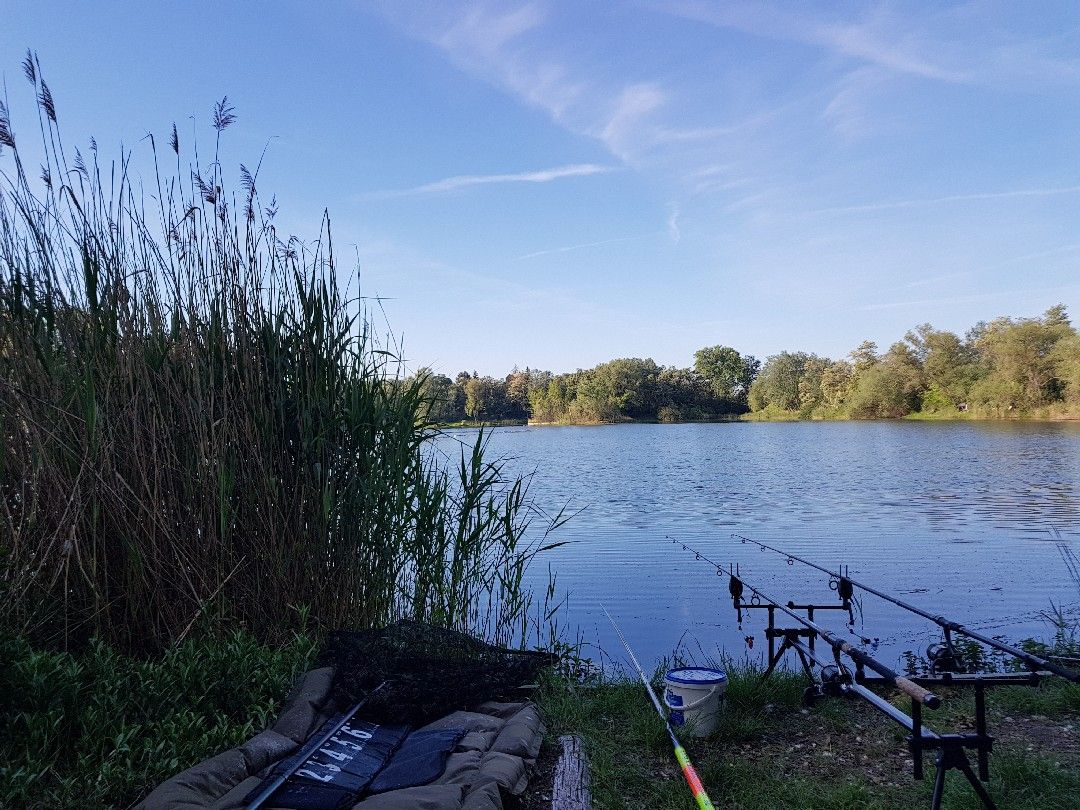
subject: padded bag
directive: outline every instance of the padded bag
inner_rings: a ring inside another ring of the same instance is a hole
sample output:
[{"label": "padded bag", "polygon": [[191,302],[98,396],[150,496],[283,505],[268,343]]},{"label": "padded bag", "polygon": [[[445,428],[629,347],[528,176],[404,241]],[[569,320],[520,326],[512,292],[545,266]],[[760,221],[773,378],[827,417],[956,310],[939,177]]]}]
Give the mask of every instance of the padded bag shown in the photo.
[{"label": "padded bag", "polygon": [[369,791],[375,793],[425,785],[437,779],[445,770],[448,757],[467,732],[462,728],[430,731],[416,731],[409,735],[393,755],[390,761],[371,783]]}]

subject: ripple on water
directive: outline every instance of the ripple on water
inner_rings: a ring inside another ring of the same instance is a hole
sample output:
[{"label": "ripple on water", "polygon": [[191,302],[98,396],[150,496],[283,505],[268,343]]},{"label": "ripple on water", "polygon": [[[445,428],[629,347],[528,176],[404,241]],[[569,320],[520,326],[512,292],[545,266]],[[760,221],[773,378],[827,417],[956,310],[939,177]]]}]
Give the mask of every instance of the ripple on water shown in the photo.
[{"label": "ripple on water", "polygon": [[[708,566],[662,541],[674,536],[727,563],[739,563],[746,577],[779,598],[835,600],[822,579],[730,539],[731,532],[747,534],[832,566],[850,564],[852,574],[890,591],[915,594],[919,605],[970,623],[1013,619],[1001,630],[1014,638],[1046,631],[1038,613],[1051,605],[1076,603],[1080,593],[1063,566],[1056,542],[1070,543],[1080,554],[1080,425],[1065,423],[737,423],[702,425],[628,425],[599,428],[535,428],[492,431],[489,451],[512,458],[511,467],[522,474],[535,471],[531,494],[550,513],[566,503],[585,510],[560,530],[558,539],[570,541],[546,557],[570,593],[568,620],[609,652],[619,648],[598,606],[602,601],[616,617],[642,655],[652,659],[668,653],[688,629],[704,647],[743,655],[748,627],[761,634],[754,618],[737,630],[725,585]],[[895,658],[911,638],[931,640],[926,624],[869,597],[863,605],[865,627],[886,641],[878,654]],[[532,573],[546,578],[546,564]]]}]

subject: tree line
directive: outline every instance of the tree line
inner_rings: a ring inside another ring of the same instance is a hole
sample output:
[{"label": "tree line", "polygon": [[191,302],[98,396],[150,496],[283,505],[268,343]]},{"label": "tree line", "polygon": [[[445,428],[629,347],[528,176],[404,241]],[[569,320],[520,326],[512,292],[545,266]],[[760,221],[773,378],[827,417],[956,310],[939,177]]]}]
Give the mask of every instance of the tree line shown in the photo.
[{"label": "tree line", "polygon": [[834,360],[804,352],[782,352],[768,358],[749,388],[748,403],[751,411],[767,416],[797,415],[803,418],[894,418],[916,413],[947,416],[962,412],[984,417],[1080,415],[1080,336],[1070,322],[1065,307],[1059,304],[1033,319],[1002,317],[975,325],[964,337],[922,323],[881,354],[873,341],[864,341],[844,359]]},{"label": "tree line", "polygon": [[749,412],[759,417],[844,419],[895,418],[915,413],[944,416],[966,413],[983,417],[1080,415],[1080,337],[1061,304],[1032,319],[1003,317],[974,325],[963,337],[927,324],[918,325],[882,353],[873,341],[864,341],[844,358],[836,360],[801,351],[783,351],[762,362],[731,347],[716,345],[696,351],[692,368],[661,366],[651,359],[623,358],[563,374],[516,367],[502,379],[463,371],[453,379],[424,368],[418,374],[430,404],[429,418],[442,424],[475,421],[532,421],[538,423],[592,423],[630,421],[703,421],[730,418]]},{"label": "tree line", "polygon": [[556,375],[549,371],[515,368],[504,379],[461,372],[454,379],[423,369],[419,373],[431,404],[430,419],[441,422],[529,420],[540,423],[595,423],[629,421],[704,421],[725,418],[747,412],[749,389],[760,367],[760,362],[729,347],[715,346],[697,351],[693,368],[664,367],[651,359],[623,358],[603,363],[591,369]]}]

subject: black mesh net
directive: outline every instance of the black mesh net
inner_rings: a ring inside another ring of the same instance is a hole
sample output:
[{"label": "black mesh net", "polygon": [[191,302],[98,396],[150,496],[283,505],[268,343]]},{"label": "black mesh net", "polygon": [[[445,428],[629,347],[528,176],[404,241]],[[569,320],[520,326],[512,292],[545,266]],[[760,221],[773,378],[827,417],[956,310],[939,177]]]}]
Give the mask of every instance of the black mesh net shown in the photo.
[{"label": "black mesh net", "polygon": [[382,629],[356,632],[338,631],[329,634],[319,654],[318,665],[335,667],[332,700],[340,706],[351,705],[365,698],[381,684],[385,684],[364,706],[362,717],[373,722],[421,725],[458,709],[464,709],[486,700],[522,698],[518,688],[533,681],[541,670],[556,663],[558,656],[542,652],[513,650],[494,646],[463,633],[403,619]]}]

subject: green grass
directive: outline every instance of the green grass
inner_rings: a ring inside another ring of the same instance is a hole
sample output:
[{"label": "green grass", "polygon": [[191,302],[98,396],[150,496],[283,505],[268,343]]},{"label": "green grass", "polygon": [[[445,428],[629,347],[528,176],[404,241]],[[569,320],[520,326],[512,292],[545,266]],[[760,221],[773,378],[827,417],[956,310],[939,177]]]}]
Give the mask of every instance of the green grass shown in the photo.
[{"label": "green grass", "polygon": [[970,421],[978,418],[968,412],[961,412],[953,409],[951,410],[938,410],[916,411],[909,413],[902,418],[909,421]]},{"label": "green grass", "polygon": [[270,724],[295,677],[310,664],[315,645],[312,635],[300,634],[281,647],[266,647],[243,630],[213,637],[200,633],[163,655],[145,659],[126,656],[96,640],[79,654],[36,650],[24,639],[0,637],[0,778],[0,808],[86,808],[129,807],[159,782],[206,758],[240,744]]},{"label": "green grass", "polygon": [[1069,713],[1080,714],[1080,684],[1067,682],[1057,678],[1052,678],[1045,681],[1038,687],[1005,687],[994,691],[994,705],[1002,712],[1035,716],[1058,717]]},{"label": "green grass", "polygon": [[[717,732],[707,740],[685,738],[685,745],[716,806],[760,810],[795,808],[874,808],[896,810],[928,806],[933,778],[933,757],[926,758],[926,781],[913,781],[902,729],[858,700],[827,699],[809,710],[800,703],[806,682],[801,675],[781,670],[763,683],[757,671],[729,666],[728,702]],[[669,741],[639,681],[601,679],[581,686],[554,679],[545,683],[537,700],[548,718],[551,741],[560,734],[575,733],[583,737],[589,759],[595,805],[599,808],[641,807],[683,809],[693,806],[690,794],[676,766]],[[1080,788],[1080,752],[1029,751],[1024,739],[1003,734],[991,759],[991,792],[1001,808],[1070,808]],[[1074,684],[1049,683],[1042,689],[1029,692],[1025,706],[1018,705],[1019,687],[990,691],[991,733],[1008,715],[1058,718],[1064,722],[1080,716]],[[927,722],[946,732],[950,723],[969,721],[974,707],[969,692],[956,691],[939,712],[926,713]],[[955,810],[980,806],[961,776],[949,775],[945,807]]]}]

